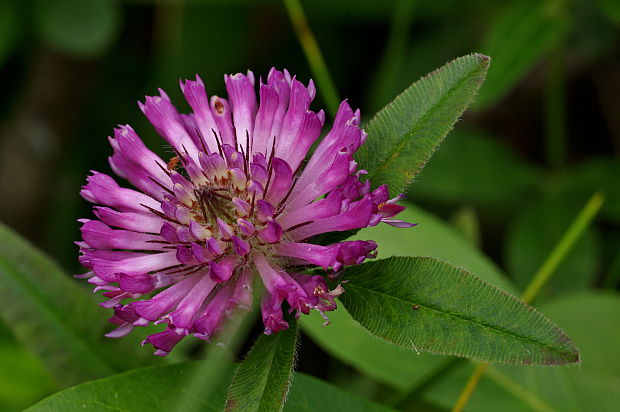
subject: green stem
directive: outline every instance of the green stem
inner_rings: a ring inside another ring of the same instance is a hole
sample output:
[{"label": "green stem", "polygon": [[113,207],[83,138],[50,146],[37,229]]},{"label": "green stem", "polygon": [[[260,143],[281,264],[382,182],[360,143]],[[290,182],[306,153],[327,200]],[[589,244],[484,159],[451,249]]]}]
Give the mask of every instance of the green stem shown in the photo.
[{"label": "green stem", "polygon": [[522,296],[522,300],[527,303],[531,303],[538,294],[542,287],[546,284],[589,225],[602,206],[605,198],[601,192],[596,192],[590,199],[553,249],[534,276],[525,290]]},{"label": "green stem", "polygon": [[[526,289],[521,298],[524,302],[528,303],[532,302],[557,269],[567,255],[585,231],[602,206],[605,197],[602,193],[596,192],[589,200],[563,235],[560,240],[552,250],[532,279]],[[466,406],[478,383],[489,365],[488,363],[479,363],[463,389],[455,405],[451,412],[461,412]]]},{"label": "green stem", "polygon": [[316,40],[309,26],[305,15],[299,0],[283,0],[297,36],[315,78],[322,97],[331,115],[335,116],[340,100],[338,93],[330,75],[323,57]]},{"label": "green stem", "polygon": [[478,383],[482,377],[489,365],[488,363],[478,363],[477,366],[471,375],[452,410],[452,412],[459,412],[463,411],[469,400],[473,394]]}]

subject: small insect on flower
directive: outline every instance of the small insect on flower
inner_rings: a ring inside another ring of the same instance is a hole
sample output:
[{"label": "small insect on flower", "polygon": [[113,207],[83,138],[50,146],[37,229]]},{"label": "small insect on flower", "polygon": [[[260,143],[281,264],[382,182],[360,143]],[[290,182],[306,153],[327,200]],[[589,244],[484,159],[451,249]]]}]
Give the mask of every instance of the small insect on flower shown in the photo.
[{"label": "small insect on flower", "polygon": [[361,114],[342,101],[332,127],[306,163],[307,152],[318,138],[325,121],[324,112],[309,110],[316,91],[312,80],[306,87],[287,71],[270,70],[266,83],[260,81],[257,100],[253,72],[224,77],[229,100],[215,96],[208,98],[201,78],[181,82],[181,89],[193,112],[181,115],[161,89],[159,96],[148,97],[138,105],[153,126],[172,148],[174,155],[167,163],[147,148],[130,125],[118,126],[109,140],[114,152],[109,160],[112,170],[139,190],[120,187],[111,176],[93,171],[80,194],[93,204],[97,220],[81,219],[80,262],[91,271],[82,275],[109,299],[100,305],[115,310],[110,321],[119,327],[106,336],[123,337],[136,326],[164,323],[164,330],[145,339],[156,348],[155,355],[164,356],[189,333],[208,341],[236,309],[252,309],[254,278],[259,277],[265,287],[261,308],[265,334],[272,334],[289,327],[282,314],[284,301],[295,316],[316,310],[322,313],[336,309],[335,298],[345,291],[341,285],[330,291],[323,276],[297,273],[291,268],[321,267],[329,273],[341,273],[346,265],[358,264],[375,255],[377,246],[374,241],[347,241],[323,246],[312,242],[318,234],[376,226],[381,220],[398,227],[412,226],[392,218],[405,208],[397,203],[400,197],[389,200],[386,185],[371,191],[369,181],[363,182],[353,155],[367,137],[359,126]]}]

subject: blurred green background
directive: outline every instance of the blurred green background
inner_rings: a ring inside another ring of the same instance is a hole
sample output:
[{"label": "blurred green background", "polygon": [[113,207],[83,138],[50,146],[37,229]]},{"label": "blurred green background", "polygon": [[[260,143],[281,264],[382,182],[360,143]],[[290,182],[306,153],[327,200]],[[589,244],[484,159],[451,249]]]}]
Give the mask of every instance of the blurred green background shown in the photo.
[{"label": "blurred green background", "polygon": [[[524,287],[590,196],[600,190],[607,196],[601,214],[565,260],[535,305],[548,305],[563,328],[588,340],[589,327],[601,329],[597,337],[618,343],[620,263],[620,4],[618,0],[405,1],[383,0],[301,1],[340,97],[361,108],[365,120],[415,80],[455,57],[473,52],[487,53],[493,59],[488,77],[475,102],[411,188],[408,200],[437,216],[467,242],[484,252],[511,280],[517,291]],[[110,172],[106,157],[112,153],[107,138],[116,124],[131,123],[152,149],[161,151],[161,142],[139,111],[135,102],[163,87],[182,110],[189,110],[181,98],[177,80],[200,74],[210,94],[224,94],[223,74],[249,70],[265,77],[270,67],[286,68],[306,82],[312,74],[283,3],[278,1],[172,0],[0,0],[0,219],[52,256],[70,273],[80,273],[77,261],[78,218],[90,216],[89,205],[77,195],[89,169]],[[37,359],[28,353],[4,326],[0,330],[0,410],[18,410],[59,388]],[[356,372],[357,367],[305,337],[298,368],[374,399],[382,399],[395,388],[375,376]],[[423,406],[437,411],[450,406],[468,374],[464,374],[441,394],[424,396]],[[594,371],[612,392],[620,393],[620,369],[604,366]],[[390,231],[379,256],[394,254],[400,232]],[[609,398],[591,395],[564,408],[550,402],[558,410],[588,410],[589,400]],[[406,241],[403,253],[422,254],[425,247]],[[473,402],[468,410],[492,410],[488,404]],[[314,108],[324,107],[320,85]],[[608,352],[616,365],[618,356],[612,345]],[[566,309],[574,308],[580,302],[574,316],[566,316]],[[414,240],[416,228],[406,235]]]}]

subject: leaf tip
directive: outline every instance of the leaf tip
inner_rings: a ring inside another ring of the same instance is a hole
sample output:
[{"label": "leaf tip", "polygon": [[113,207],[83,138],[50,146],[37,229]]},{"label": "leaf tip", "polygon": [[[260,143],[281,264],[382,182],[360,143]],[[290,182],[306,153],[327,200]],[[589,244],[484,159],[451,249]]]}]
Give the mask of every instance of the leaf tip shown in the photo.
[{"label": "leaf tip", "polygon": [[487,67],[489,66],[491,61],[491,57],[483,54],[477,53],[474,54],[474,55],[478,60],[482,66]]}]

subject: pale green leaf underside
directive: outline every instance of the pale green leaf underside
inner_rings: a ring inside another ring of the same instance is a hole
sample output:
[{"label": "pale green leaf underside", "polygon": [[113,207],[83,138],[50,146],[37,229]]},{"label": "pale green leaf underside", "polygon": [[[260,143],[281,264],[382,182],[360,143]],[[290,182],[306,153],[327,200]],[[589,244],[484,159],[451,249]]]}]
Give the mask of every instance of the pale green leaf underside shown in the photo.
[{"label": "pale green leaf underside", "polygon": [[532,364],[553,365],[579,362],[579,354],[569,338],[543,315],[510,295],[453,265],[429,257],[395,257],[348,268],[346,275],[345,293],[341,296],[341,300],[353,318],[375,335],[399,345],[412,349],[465,357],[490,362],[513,364]]},{"label": "pale green leaf underside", "polygon": [[470,103],[483,81],[490,62],[489,57],[477,53],[458,58],[417,81],[375,115],[365,127],[369,137],[356,153],[356,159],[363,169],[369,172],[368,177],[374,187],[383,184],[388,184],[392,194],[402,193],[423,167],[462,113]]},{"label": "pale green leaf underside", "polygon": [[[58,411],[69,412],[86,411],[117,412],[122,411],[141,412],[164,411],[168,410],[178,412],[191,410],[200,411],[221,412],[225,403],[226,389],[230,382],[234,367],[213,363],[213,367],[226,372],[219,380],[213,382],[200,393],[187,392],[187,388],[192,385],[189,379],[195,376],[195,372],[205,367],[204,361],[137,369],[117,375],[82,384],[59,392],[41,401],[28,409],[27,412],[39,412]],[[343,391],[327,383],[299,372],[292,387],[289,398],[284,410],[288,412],[388,412],[392,410]],[[181,399],[179,404],[170,404],[171,399]]]},{"label": "pale green leaf underside", "polygon": [[298,334],[297,325],[294,320],[289,322],[289,329],[280,332],[275,335],[261,335],[255,343],[245,359],[236,370],[230,387],[226,404],[226,411],[245,412],[263,411],[268,412],[282,410],[292,378],[295,359]]}]

